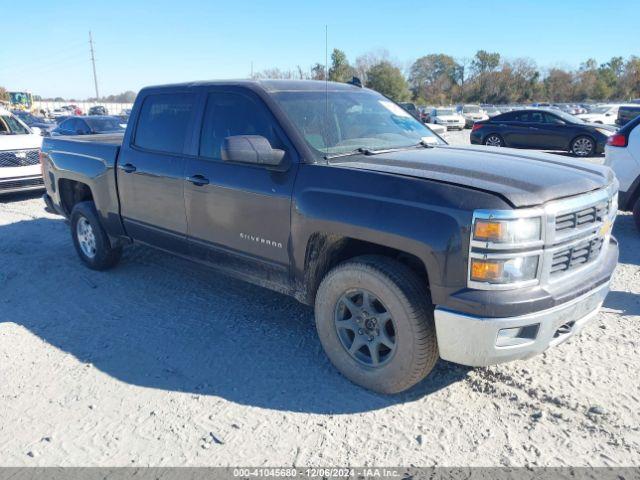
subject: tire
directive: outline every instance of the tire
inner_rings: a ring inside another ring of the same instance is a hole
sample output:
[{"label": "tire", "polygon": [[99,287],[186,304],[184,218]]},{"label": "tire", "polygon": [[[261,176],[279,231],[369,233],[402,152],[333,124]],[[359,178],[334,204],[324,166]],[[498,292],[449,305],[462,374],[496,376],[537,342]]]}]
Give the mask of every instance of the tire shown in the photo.
[{"label": "tire", "polygon": [[[321,282],[316,296],[315,307],[316,326],[321,343],[332,364],[348,379],[365,388],[384,394],[394,394],[410,388],[425,378],[431,371],[439,358],[433,314],[433,308],[426,285],[411,269],[396,261],[385,257],[371,256],[361,256],[339,265],[329,272]],[[377,326],[380,334],[370,330],[372,318],[378,320]],[[364,305],[370,307],[371,312],[362,312]],[[364,294],[375,300],[365,302]],[[355,312],[349,312],[349,300]],[[373,362],[375,349],[378,363]],[[353,349],[354,345],[362,345],[358,350]],[[352,325],[343,328],[344,321]]]},{"label": "tire", "polygon": [[636,228],[640,231],[640,196],[635,202],[632,209],[634,221],[635,221]]},{"label": "tire", "polygon": [[590,137],[584,135],[576,138],[571,142],[570,147],[570,153],[577,157],[585,158],[590,156],[595,153],[595,144],[594,140]]},{"label": "tire", "polygon": [[90,201],[87,201],[78,203],[73,207],[70,219],[70,223],[72,239],[76,250],[82,261],[88,268],[95,270],[106,270],[115,266],[120,260],[122,253],[122,247],[113,248],[100,222],[94,203]]},{"label": "tire", "polygon": [[486,146],[500,147],[504,147],[504,141],[500,135],[496,134],[490,134],[484,138],[483,144]]}]

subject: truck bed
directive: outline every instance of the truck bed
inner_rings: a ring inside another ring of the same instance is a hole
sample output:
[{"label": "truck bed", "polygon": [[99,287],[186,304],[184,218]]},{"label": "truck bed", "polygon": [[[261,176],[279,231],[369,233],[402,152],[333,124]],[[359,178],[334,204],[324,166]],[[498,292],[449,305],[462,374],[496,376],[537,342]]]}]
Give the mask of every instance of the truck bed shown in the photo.
[{"label": "truck bed", "polygon": [[79,167],[76,163],[79,158],[86,157],[78,171],[88,173],[87,167],[95,175],[98,171],[115,165],[120,147],[122,143],[123,134],[114,134],[112,135],[92,135],[70,136],[61,136],[45,137],[43,141],[42,150],[50,155],[59,163],[72,163],[74,166]]}]

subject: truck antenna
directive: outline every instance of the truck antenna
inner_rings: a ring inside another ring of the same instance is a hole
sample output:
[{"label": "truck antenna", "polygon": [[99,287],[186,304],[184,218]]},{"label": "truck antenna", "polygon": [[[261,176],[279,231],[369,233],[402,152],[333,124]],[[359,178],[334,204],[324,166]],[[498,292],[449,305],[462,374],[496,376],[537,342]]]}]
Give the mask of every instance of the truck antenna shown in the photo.
[{"label": "truck antenna", "polygon": [[324,131],[325,139],[324,137],[325,147],[325,157],[328,157],[328,116],[329,118],[328,112],[329,108],[328,97],[328,49],[328,27],[329,26],[325,25],[325,112]]},{"label": "truck antenna", "polygon": [[91,31],[89,31],[89,41],[91,57],[93,72],[95,91],[96,99],[98,102],[99,98],[98,83],[97,78],[95,62],[94,46]]}]

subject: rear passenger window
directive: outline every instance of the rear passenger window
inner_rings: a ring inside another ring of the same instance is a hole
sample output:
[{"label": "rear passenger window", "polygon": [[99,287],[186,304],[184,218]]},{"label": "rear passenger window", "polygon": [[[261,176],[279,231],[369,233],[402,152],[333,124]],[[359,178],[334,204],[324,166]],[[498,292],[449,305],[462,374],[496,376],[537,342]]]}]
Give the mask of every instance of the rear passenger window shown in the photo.
[{"label": "rear passenger window", "polygon": [[281,148],[275,129],[274,122],[263,106],[243,94],[227,92],[223,93],[211,93],[208,97],[201,135],[200,147],[199,152],[201,156],[218,160],[221,160],[221,150],[225,137],[240,135],[259,135],[268,139],[273,148]]},{"label": "rear passenger window", "polygon": [[501,114],[495,117],[494,120],[501,121],[514,121],[515,119],[515,114],[511,112],[506,112],[508,113]]},{"label": "rear passenger window", "polygon": [[144,99],[138,120],[134,143],[138,147],[150,150],[178,154],[183,152],[188,125],[195,103],[193,94],[182,93],[180,94],[164,94],[150,95]]}]

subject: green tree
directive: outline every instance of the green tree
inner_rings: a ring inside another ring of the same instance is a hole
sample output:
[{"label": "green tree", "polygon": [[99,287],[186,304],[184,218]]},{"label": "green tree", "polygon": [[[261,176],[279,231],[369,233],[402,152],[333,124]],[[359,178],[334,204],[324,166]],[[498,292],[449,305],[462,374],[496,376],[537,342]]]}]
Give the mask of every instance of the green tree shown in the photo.
[{"label": "green tree", "polygon": [[431,54],[419,58],[412,64],[409,74],[409,82],[415,98],[421,98],[428,102],[437,103],[441,103],[452,100],[453,93],[458,86],[458,81],[462,72],[461,68],[451,56],[440,54]]},{"label": "green tree", "polygon": [[355,69],[351,67],[344,52],[338,49],[334,49],[331,55],[331,66],[328,73],[329,79],[330,81],[343,82],[349,81],[355,74]]},{"label": "green tree", "polygon": [[383,61],[369,68],[367,79],[367,87],[377,91],[390,98],[396,101],[404,101],[410,99],[410,94],[407,82],[399,68],[387,61]]},{"label": "green tree", "polygon": [[481,75],[487,73],[492,72],[496,70],[500,64],[500,60],[501,58],[499,53],[494,53],[488,52],[484,50],[480,50],[476,52],[476,53],[472,62],[472,68],[476,75]]},{"label": "green tree", "polygon": [[624,99],[640,98],[640,57],[635,56],[631,56],[625,64],[624,67],[624,72],[620,81],[621,87],[621,98]]},{"label": "green tree", "polygon": [[545,98],[553,102],[565,101],[574,98],[574,74],[558,68],[554,68],[548,71],[547,77],[543,80],[544,92]]},{"label": "green tree", "polygon": [[9,97],[8,92],[4,87],[0,86],[0,101],[9,101]]}]

